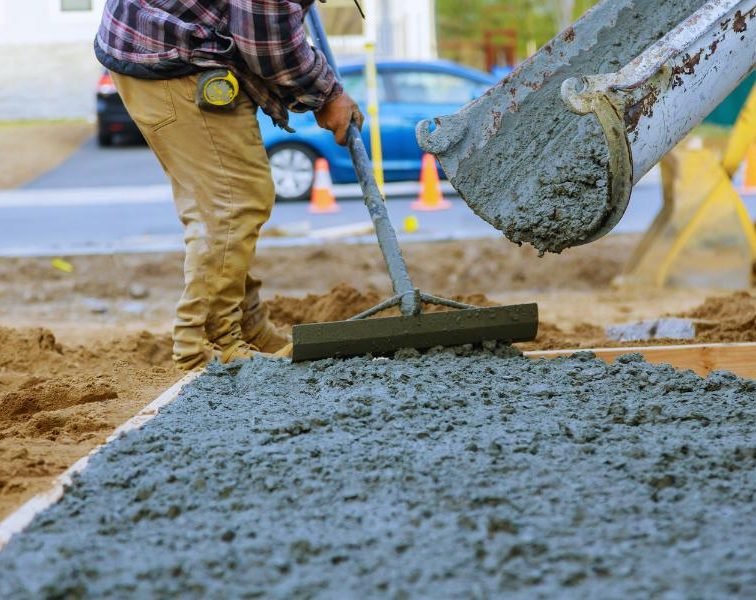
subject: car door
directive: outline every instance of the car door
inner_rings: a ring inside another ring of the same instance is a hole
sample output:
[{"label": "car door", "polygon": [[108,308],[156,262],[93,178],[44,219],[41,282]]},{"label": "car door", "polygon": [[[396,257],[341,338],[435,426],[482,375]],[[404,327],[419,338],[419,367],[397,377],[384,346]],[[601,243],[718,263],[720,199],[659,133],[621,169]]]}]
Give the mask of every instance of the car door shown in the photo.
[{"label": "car door", "polygon": [[491,82],[471,78],[464,75],[419,67],[403,68],[394,67],[383,71],[388,98],[381,107],[380,121],[385,130],[383,140],[387,180],[415,179],[419,173],[422,159],[422,153],[416,141],[415,128],[419,121],[441,115],[454,113],[462,106],[482,93],[489,86]]}]

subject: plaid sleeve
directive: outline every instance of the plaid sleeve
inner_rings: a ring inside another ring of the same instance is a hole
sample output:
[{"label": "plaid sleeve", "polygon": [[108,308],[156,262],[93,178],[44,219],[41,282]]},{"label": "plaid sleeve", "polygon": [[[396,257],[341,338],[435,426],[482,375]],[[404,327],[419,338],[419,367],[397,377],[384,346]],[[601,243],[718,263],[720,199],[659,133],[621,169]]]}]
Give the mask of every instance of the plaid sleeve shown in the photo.
[{"label": "plaid sleeve", "polygon": [[230,0],[229,30],[243,59],[251,71],[275,87],[282,100],[290,110],[300,112],[319,109],[327,101],[341,93],[342,89],[321,51],[311,47],[307,41],[304,24],[304,8],[299,2],[287,0]]}]

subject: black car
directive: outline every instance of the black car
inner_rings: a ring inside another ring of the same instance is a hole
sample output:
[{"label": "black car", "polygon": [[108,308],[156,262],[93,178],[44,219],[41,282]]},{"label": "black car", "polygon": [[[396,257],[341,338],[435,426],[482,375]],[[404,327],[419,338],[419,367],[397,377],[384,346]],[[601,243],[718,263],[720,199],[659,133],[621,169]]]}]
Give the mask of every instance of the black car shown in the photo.
[{"label": "black car", "polygon": [[142,136],[134,122],[129,115],[116,89],[109,72],[105,71],[98,82],[96,97],[98,142],[100,146],[106,147],[112,145],[116,136],[120,139],[127,139],[142,140]]}]

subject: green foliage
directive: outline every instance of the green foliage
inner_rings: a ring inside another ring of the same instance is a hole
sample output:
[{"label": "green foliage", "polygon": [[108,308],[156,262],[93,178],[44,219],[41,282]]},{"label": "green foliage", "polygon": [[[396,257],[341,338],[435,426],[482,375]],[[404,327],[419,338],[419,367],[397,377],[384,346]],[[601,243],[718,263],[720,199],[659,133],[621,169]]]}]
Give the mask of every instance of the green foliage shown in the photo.
[{"label": "green foliage", "polygon": [[[463,2],[456,0],[436,0],[437,10],[439,41],[442,55],[472,63],[480,62],[471,58],[476,56],[482,61],[482,52],[479,47],[487,30],[513,29],[517,35],[517,59],[526,58],[529,41],[537,47],[541,46],[557,34],[560,29],[562,0],[467,0]],[[573,21],[598,1],[596,0],[574,0]],[[460,51],[464,46],[468,48],[467,52]],[[477,47],[477,52],[468,50]]]}]

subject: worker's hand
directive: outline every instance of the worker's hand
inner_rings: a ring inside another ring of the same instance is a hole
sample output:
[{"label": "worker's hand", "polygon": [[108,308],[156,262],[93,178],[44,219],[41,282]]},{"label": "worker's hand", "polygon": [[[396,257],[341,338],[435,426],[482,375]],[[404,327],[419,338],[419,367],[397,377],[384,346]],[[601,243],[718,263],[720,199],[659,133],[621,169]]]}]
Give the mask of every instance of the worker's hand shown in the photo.
[{"label": "worker's hand", "polygon": [[354,122],[360,130],[364,121],[364,117],[355,101],[347,94],[347,93],[343,93],[325,104],[321,109],[314,113],[319,127],[329,130],[333,132],[336,142],[341,145],[346,145],[347,141],[347,132],[350,124]]}]

